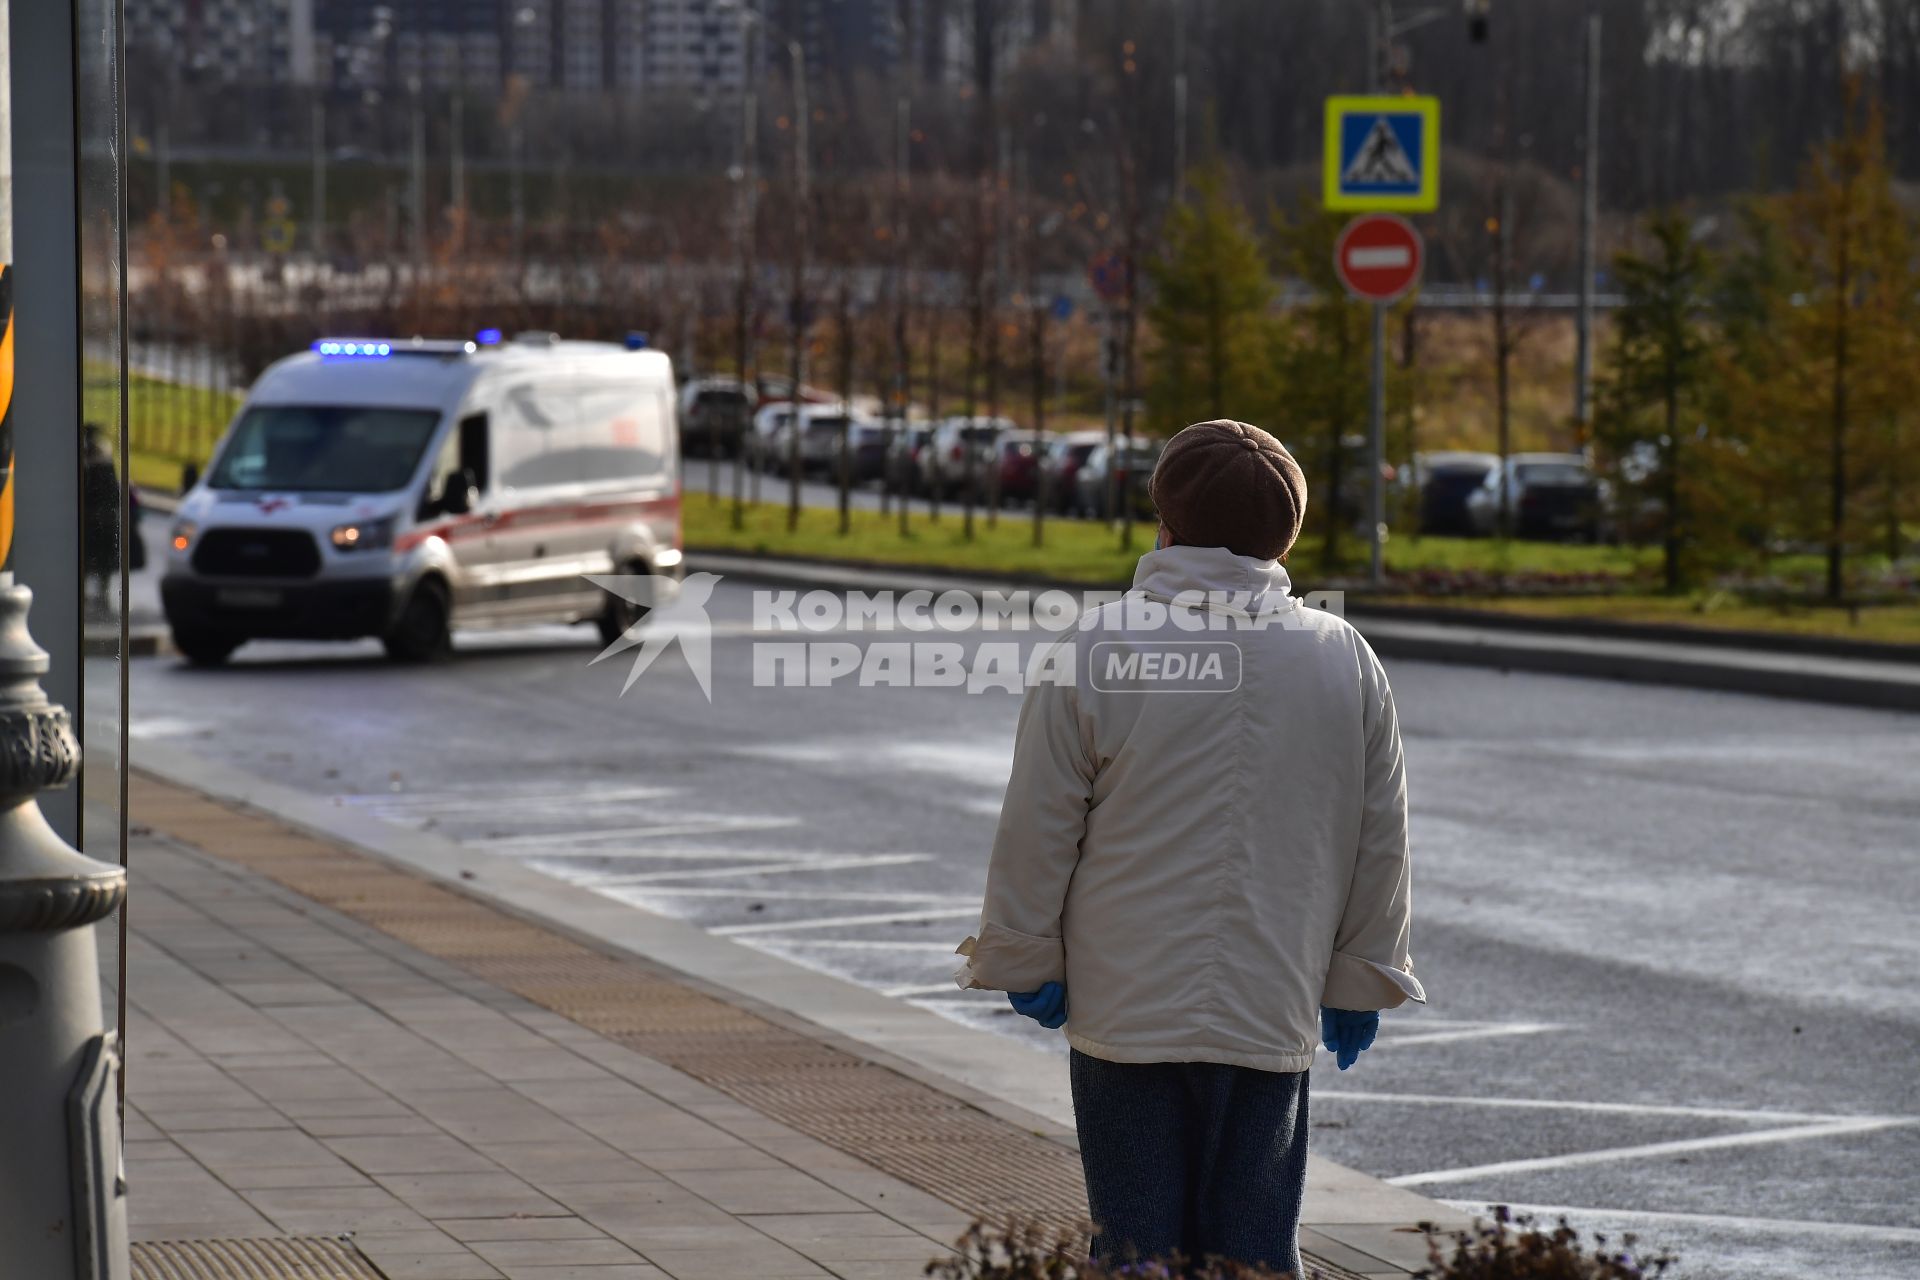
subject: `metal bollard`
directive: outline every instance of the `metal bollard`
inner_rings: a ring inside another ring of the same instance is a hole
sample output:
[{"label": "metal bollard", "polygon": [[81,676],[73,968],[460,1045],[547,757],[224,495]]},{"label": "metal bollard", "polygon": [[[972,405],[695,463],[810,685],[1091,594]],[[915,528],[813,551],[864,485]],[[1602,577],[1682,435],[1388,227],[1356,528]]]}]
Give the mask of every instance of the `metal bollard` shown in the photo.
[{"label": "metal bollard", "polygon": [[49,660],[26,630],[32,592],[0,573],[0,1275],[38,1280],[127,1280],[129,1273],[125,1177],[117,1100],[120,1057],[116,1036],[104,1030],[94,925],[115,913],[127,890],[124,870],[86,857],[65,844],[42,817],[36,795],[71,782],[81,758],[65,709],[50,702],[39,685]]}]

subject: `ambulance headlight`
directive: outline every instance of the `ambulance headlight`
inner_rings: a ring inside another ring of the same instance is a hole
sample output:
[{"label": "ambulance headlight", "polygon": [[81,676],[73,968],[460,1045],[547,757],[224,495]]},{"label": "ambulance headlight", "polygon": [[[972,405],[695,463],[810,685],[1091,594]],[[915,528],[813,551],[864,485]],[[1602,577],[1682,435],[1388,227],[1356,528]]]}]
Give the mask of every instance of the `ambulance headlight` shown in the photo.
[{"label": "ambulance headlight", "polygon": [[381,519],[358,521],[337,526],[331,531],[330,540],[335,549],[343,552],[386,549],[391,546],[397,517],[389,516]]}]

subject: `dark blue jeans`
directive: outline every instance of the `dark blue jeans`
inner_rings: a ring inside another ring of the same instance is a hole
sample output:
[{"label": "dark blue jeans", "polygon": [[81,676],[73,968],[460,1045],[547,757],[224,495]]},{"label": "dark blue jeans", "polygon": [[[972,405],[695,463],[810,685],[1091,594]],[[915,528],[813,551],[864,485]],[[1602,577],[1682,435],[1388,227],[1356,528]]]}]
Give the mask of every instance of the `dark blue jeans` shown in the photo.
[{"label": "dark blue jeans", "polygon": [[1096,1226],[1093,1255],[1106,1262],[1180,1255],[1195,1263],[1213,1257],[1299,1274],[1298,1229],[1304,1190],[1308,1136],[1308,1073],[1275,1073],[1216,1063],[1121,1064],[1075,1052],[1071,1053],[1071,1084],[1091,1216]]}]

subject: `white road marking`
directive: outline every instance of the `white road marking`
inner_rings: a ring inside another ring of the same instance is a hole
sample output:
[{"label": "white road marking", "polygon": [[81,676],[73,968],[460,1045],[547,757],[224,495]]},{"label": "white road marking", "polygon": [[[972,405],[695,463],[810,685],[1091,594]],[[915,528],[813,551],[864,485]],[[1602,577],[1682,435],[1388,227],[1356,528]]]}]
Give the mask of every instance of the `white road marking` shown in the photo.
[{"label": "white road marking", "polygon": [[[631,885],[673,880],[845,870],[914,864],[932,860],[933,854],[881,854],[875,855],[823,856],[758,863],[743,862],[733,866],[695,870],[667,870],[644,873],[624,874],[596,879],[595,885]],[[750,887],[727,891],[742,894],[755,893]]]},{"label": "white road marking", "polygon": [[[558,854],[552,860],[559,865],[554,868],[555,874],[573,876],[579,872],[569,864],[571,859],[583,859],[649,861],[765,862],[775,859],[793,859],[803,857],[833,857],[831,854],[803,854],[762,849],[701,848],[697,847],[675,848],[642,847],[638,848],[604,847],[584,850],[577,854]],[[529,864],[539,868],[547,860],[537,855],[525,859]]]},{"label": "white road marking", "polygon": [[715,934],[731,936],[876,924],[912,923],[924,921],[979,918],[978,904],[964,908],[884,913],[831,917],[789,922],[771,922],[715,927],[708,931]]},{"label": "white road marking", "polygon": [[786,947],[796,949],[830,949],[925,952],[949,956],[956,954],[952,944],[940,942],[904,941],[861,939],[805,939],[785,940],[771,939],[759,945]]},{"label": "white road marking", "polygon": [[752,744],[731,749],[731,754],[786,763],[826,766],[829,772],[870,773],[873,760],[882,759],[890,770],[938,775],[948,786],[964,785],[1004,792],[1011,766],[1009,743],[997,736],[990,739],[959,740],[950,742],[902,741],[846,737],[802,743]]},{"label": "white road marking", "polygon": [[950,980],[944,983],[900,986],[882,989],[881,994],[895,998],[907,998],[959,993],[962,989]]},{"label": "white road marking", "polygon": [[1674,1155],[1821,1138],[1848,1136],[1909,1125],[1915,1122],[1907,1119],[1836,1119],[1823,1124],[1796,1125],[1755,1131],[1579,1152],[1565,1155],[1504,1161],[1474,1166],[1429,1171],[1384,1179],[1391,1185],[1405,1187],[1425,1186],[1439,1183],[1579,1167],[1624,1160],[1658,1158]]},{"label": "white road marking", "polygon": [[542,787],[518,789],[482,788],[458,788],[418,792],[354,794],[343,797],[348,803],[383,815],[448,810],[512,813],[556,803],[575,808],[665,799],[677,794],[674,788],[651,786],[633,786],[590,790]]},{"label": "white road marking", "polygon": [[562,846],[588,848],[598,844],[698,834],[737,833],[787,828],[799,825],[799,818],[781,817],[747,818],[711,814],[693,820],[580,832],[553,832],[518,834],[509,836],[468,838],[462,842],[476,847],[509,850],[516,848],[544,846]]},{"label": "white road marking", "polygon": [[[1313,1097],[1350,1101],[1366,1101],[1420,1105],[1461,1106],[1503,1109],[1550,1109],[1592,1114],[1641,1115],[1742,1121],[1781,1124],[1822,1124],[1859,1117],[1847,1117],[1826,1113],[1807,1113],[1675,1105],[1595,1102],[1543,1099],[1482,1097],[1363,1091],[1316,1090]],[[1904,1124],[1912,1121],[1893,1117],[1863,1117],[1869,1119],[1898,1119]]]},{"label": "white road marking", "polygon": [[[1815,1236],[1877,1240],[1896,1243],[1920,1242],[1920,1228],[1811,1220],[1777,1219],[1681,1212],[1622,1210],[1597,1207],[1502,1203],[1510,1211],[1550,1220],[1563,1216],[1572,1219],[1604,1219],[1706,1227],[1740,1231],[1779,1233],[1800,1237]],[[1493,1202],[1448,1200],[1442,1202],[1467,1213],[1487,1213],[1495,1207]]]},{"label": "white road marking", "polygon": [[733,887],[681,886],[654,884],[630,885],[621,880],[586,879],[579,882],[585,886],[609,893],[630,892],[635,898],[716,898],[776,901],[850,901],[907,904],[923,907],[929,904],[972,904],[976,915],[978,911],[978,897],[931,893],[916,894],[887,891],[842,890],[831,889],[803,890],[774,889],[756,890]]},{"label": "white road marking", "polygon": [[[1566,1029],[1565,1024],[1523,1022],[1503,1023],[1488,1023],[1466,1024],[1452,1030],[1416,1031],[1401,1033],[1389,1031],[1378,1040],[1381,1046],[1405,1047],[1419,1045],[1443,1044],[1494,1037],[1538,1034]],[[1418,1026],[1423,1023],[1417,1022],[1409,1025]]]}]

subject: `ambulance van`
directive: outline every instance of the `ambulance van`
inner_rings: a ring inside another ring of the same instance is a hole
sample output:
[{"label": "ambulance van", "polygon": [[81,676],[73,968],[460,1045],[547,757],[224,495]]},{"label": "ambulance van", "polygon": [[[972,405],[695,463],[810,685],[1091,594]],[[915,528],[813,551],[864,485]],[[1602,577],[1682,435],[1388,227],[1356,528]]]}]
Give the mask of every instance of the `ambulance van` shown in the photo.
[{"label": "ambulance van", "polygon": [[454,628],[592,622],[609,641],[638,619],[640,610],[585,580],[588,573],[680,574],[682,557],[674,378],[669,358],[636,336],[623,346],[528,333],[504,342],[485,332],[480,341],[329,338],[266,369],[179,508],[168,542],[160,595],[175,646],[193,664],[218,665],[248,640],[379,638],[396,661],[427,661],[448,654]]}]

